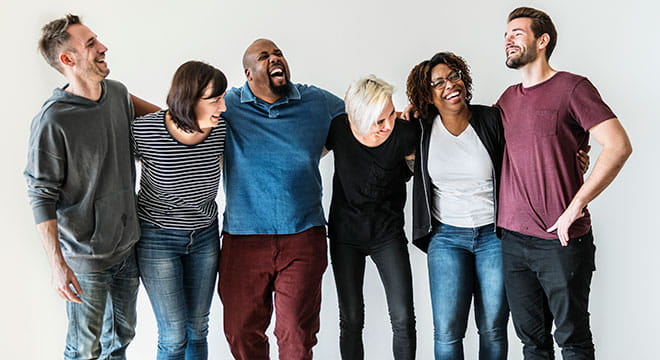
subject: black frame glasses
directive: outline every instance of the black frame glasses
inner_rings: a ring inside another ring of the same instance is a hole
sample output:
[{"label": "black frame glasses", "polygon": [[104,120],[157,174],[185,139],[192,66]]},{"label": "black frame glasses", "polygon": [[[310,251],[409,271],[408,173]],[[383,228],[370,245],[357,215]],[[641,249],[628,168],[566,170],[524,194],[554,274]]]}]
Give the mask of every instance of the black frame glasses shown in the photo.
[{"label": "black frame glasses", "polygon": [[462,79],[462,73],[459,69],[459,71],[454,71],[450,73],[448,77],[439,79],[434,82],[431,82],[430,86],[435,89],[441,88],[447,84],[447,82],[451,81],[453,83]]}]

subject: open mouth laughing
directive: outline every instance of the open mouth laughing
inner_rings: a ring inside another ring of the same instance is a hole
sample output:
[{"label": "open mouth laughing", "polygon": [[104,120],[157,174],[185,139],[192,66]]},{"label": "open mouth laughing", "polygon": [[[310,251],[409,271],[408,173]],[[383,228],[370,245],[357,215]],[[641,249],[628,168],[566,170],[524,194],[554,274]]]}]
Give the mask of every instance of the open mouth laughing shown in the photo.
[{"label": "open mouth laughing", "polygon": [[285,71],[283,66],[279,64],[276,64],[271,67],[269,74],[271,78],[284,78],[285,76]]},{"label": "open mouth laughing", "polygon": [[519,53],[521,49],[517,46],[511,46],[506,48],[506,53],[507,57],[510,57],[516,54],[517,53]]},{"label": "open mouth laughing", "polygon": [[460,92],[459,90],[455,90],[444,97],[445,100],[451,100],[456,98],[460,96]]}]

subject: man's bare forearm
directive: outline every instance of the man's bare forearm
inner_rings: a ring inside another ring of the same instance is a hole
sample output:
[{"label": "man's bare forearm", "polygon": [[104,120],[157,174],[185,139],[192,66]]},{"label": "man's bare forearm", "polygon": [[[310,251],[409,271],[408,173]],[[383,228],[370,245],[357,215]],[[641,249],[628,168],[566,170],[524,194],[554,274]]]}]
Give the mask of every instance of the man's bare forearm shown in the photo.
[{"label": "man's bare forearm", "polygon": [[51,267],[53,287],[60,297],[65,300],[80,303],[81,301],[82,289],[74,273],[65,260],[62,253],[58,238],[58,228],[56,220],[53,219],[37,224],[37,229],[41,236],[44,249],[46,252]]},{"label": "man's bare forearm", "polygon": [[622,168],[632,152],[632,146],[628,137],[617,119],[608,120],[609,124],[603,124],[604,128],[596,129],[591,132],[597,140],[603,145],[603,149],[598,157],[591,173],[574,197],[569,206],[572,205],[578,209],[582,209],[606,189],[616,177]]},{"label": "man's bare forearm", "polygon": [[51,267],[65,263],[58,240],[58,228],[56,219],[53,219],[37,224],[37,229],[41,238],[43,247],[47,255]]}]

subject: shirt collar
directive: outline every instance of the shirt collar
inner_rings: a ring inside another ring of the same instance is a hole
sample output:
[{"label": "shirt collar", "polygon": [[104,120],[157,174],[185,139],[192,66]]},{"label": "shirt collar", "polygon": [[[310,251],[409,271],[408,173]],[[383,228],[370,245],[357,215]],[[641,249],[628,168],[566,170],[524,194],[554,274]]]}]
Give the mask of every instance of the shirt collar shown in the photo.
[{"label": "shirt collar", "polygon": [[[241,89],[241,93],[240,98],[241,103],[255,102],[257,98],[252,92],[249,87],[247,80]],[[300,100],[301,96],[296,84],[290,82],[291,86],[291,91],[289,95],[282,98],[275,103],[286,103],[290,100]]]}]

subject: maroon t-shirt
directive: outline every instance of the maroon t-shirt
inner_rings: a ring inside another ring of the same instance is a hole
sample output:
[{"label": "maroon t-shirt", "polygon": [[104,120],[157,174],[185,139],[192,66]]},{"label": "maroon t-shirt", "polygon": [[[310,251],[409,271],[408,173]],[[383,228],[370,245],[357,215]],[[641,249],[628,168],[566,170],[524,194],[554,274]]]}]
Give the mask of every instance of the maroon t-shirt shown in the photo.
[{"label": "maroon t-shirt", "polygon": [[[567,207],[583,183],[583,176],[576,157],[577,149],[584,149],[589,141],[589,129],[600,122],[616,117],[587,78],[566,72],[558,72],[551,78],[539,84],[526,88],[519,84],[509,87],[502,95],[496,105],[501,109],[506,143],[504,154],[500,187],[498,226],[510,230],[541,238],[557,239],[556,232],[549,233],[545,230],[552,226]],[[571,238],[582,236],[589,231],[591,224],[589,212],[585,209],[586,216],[575,221],[568,231]]]}]

